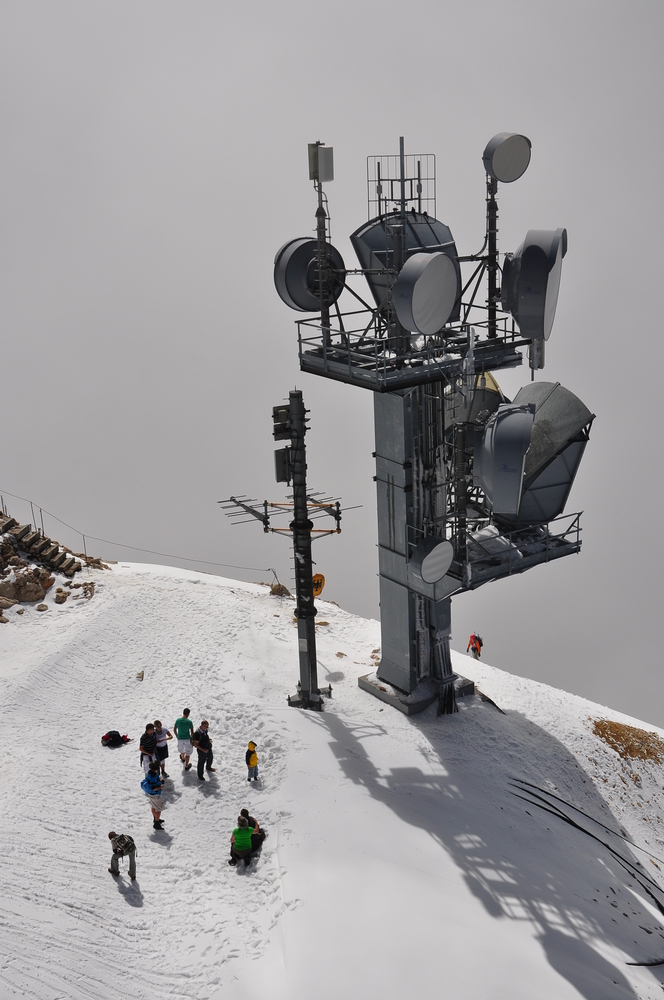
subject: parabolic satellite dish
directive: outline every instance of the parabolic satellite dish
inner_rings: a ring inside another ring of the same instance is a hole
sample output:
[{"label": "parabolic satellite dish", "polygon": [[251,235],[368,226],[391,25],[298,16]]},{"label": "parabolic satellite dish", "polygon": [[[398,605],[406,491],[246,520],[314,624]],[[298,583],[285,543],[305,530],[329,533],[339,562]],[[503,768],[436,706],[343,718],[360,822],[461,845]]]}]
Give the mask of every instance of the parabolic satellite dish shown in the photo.
[{"label": "parabolic satellite dish", "polygon": [[531,156],[531,141],[521,134],[499,133],[490,140],[485,149],[483,156],[483,162],[486,172],[489,176],[502,183],[511,183],[520,178],[528,167]]},{"label": "parabolic satellite dish", "polygon": [[[318,244],[316,239],[308,238],[299,238],[290,241],[282,246],[275,256],[274,269],[274,280],[277,291],[282,300],[292,309],[304,312],[314,312],[320,309],[321,301],[318,286]],[[345,265],[340,253],[332,246],[326,243],[325,250],[329,272],[327,295],[328,305],[336,302],[342,292],[345,279]]]},{"label": "parabolic satellite dish", "polygon": [[440,331],[448,320],[453,310],[457,295],[457,273],[452,258],[441,252],[427,253],[422,252],[411,255],[405,262],[393,287],[393,300],[399,321],[404,328],[414,333],[430,336]]},{"label": "parabolic satellite dish", "polygon": [[513,255],[507,255],[504,265],[501,298],[501,307],[512,314],[524,338],[548,340],[554,322],[561,276],[562,260],[567,251],[567,229],[558,229],[554,231],[542,230],[529,230],[523,243]]},{"label": "parabolic satellite dish", "polygon": [[526,455],[530,445],[536,405],[530,403],[519,405],[513,403],[501,405],[489,419],[474,446],[473,483],[482,489],[494,514],[515,516],[519,513]]}]

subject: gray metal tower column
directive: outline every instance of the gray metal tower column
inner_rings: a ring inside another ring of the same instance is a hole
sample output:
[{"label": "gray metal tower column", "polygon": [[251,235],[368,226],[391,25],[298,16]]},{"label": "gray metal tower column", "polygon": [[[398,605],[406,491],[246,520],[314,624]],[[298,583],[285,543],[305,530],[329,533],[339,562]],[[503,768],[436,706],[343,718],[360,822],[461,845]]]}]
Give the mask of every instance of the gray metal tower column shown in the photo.
[{"label": "gray metal tower column", "polygon": [[445,471],[443,457],[444,434],[442,385],[438,383],[387,393],[375,393],[374,400],[381,626],[381,660],[377,673],[380,679],[407,693],[412,693],[425,678],[441,695],[441,706],[444,711],[454,711],[453,677],[449,647],[451,616],[451,601],[445,583],[427,584],[414,571],[410,559],[415,545],[428,535],[445,538]]}]

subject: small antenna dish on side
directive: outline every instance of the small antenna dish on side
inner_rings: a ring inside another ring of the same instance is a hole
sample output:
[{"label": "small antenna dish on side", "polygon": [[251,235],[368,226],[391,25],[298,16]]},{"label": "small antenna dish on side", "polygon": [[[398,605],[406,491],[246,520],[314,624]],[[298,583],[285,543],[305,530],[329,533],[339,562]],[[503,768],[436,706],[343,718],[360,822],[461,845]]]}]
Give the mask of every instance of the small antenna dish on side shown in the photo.
[{"label": "small antenna dish on side", "polygon": [[446,574],[451,565],[454,554],[454,549],[450,541],[441,539],[433,536],[428,536],[417,545],[411,559],[411,566],[416,575],[420,577],[426,584],[434,584],[441,580]]},{"label": "small antenna dish on side", "polygon": [[528,138],[520,134],[504,133],[499,133],[490,140],[483,153],[483,162],[486,172],[489,176],[502,183],[512,183],[521,177],[526,170],[530,161],[532,144]]},{"label": "small antenna dish on side", "polygon": [[457,298],[457,272],[452,259],[442,252],[426,253],[420,252],[412,255],[406,260],[393,287],[393,301],[401,326],[414,333],[430,336],[440,331],[451,315]]}]

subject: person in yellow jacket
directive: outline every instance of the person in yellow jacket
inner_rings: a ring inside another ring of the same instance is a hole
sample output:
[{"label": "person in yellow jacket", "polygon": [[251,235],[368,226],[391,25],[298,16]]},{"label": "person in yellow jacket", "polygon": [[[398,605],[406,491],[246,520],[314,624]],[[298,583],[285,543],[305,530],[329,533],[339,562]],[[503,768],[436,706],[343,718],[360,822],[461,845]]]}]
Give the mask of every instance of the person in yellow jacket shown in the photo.
[{"label": "person in yellow jacket", "polygon": [[248,744],[248,749],[245,756],[245,759],[248,770],[248,781],[254,780],[258,780],[258,761],[256,751],[256,745],[252,740]]}]

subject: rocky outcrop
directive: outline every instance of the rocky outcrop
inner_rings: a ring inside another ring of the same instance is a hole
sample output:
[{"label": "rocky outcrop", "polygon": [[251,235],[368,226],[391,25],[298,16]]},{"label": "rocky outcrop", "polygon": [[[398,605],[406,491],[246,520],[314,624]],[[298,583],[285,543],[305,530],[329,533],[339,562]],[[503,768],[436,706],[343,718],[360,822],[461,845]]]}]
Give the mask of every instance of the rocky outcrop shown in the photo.
[{"label": "rocky outcrop", "polygon": [[54,577],[50,576],[47,570],[41,567],[36,567],[32,570],[22,569],[15,573],[14,581],[6,580],[0,582],[0,597],[11,602],[3,607],[8,607],[18,602],[26,602],[30,603],[43,600],[47,592],[54,583]]}]

